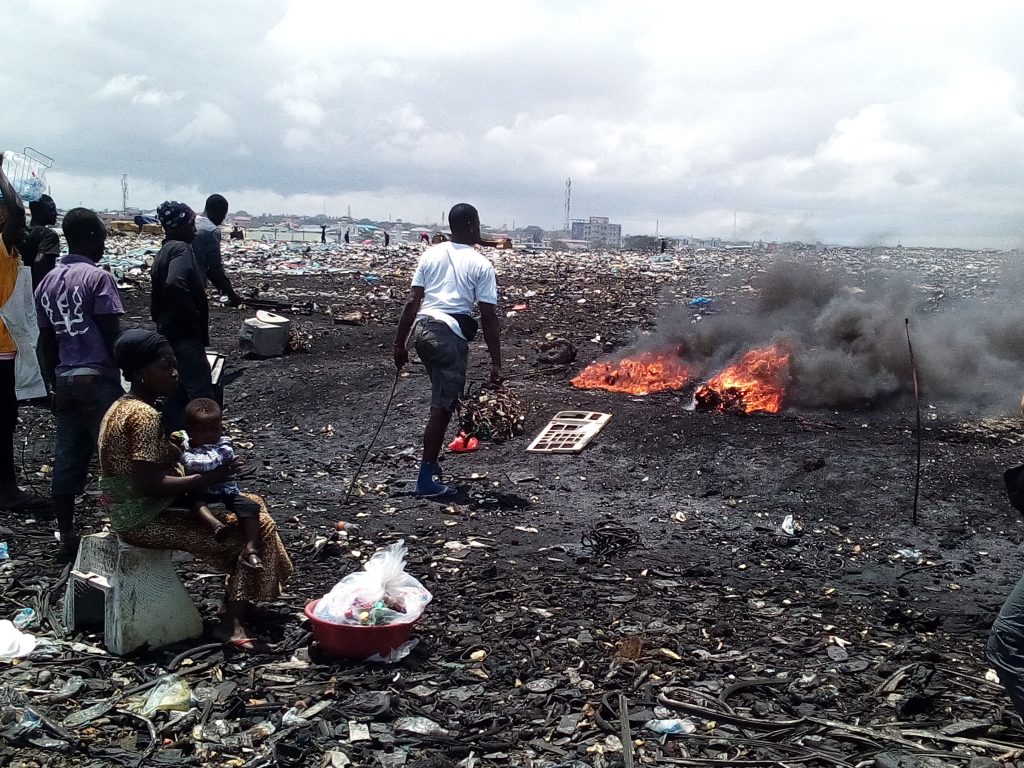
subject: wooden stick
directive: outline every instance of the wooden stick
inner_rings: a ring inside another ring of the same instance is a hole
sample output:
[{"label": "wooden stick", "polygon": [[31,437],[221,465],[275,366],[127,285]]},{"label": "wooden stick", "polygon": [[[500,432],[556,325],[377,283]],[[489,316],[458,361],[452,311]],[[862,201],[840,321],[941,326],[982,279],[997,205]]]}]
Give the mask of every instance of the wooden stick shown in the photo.
[{"label": "wooden stick", "polygon": [[623,753],[623,764],[624,768],[634,768],[634,752],[630,725],[629,720],[629,705],[626,697],[621,691],[618,695],[618,701],[620,732],[620,738],[622,743]]},{"label": "wooden stick", "polygon": [[909,329],[909,318],[905,318],[905,327],[908,344],[908,348],[912,374],[916,412],[916,459],[915,482],[912,515],[912,524],[916,526],[918,521],[918,512],[922,456],[921,439],[922,428],[921,423],[921,413],[918,378]]}]

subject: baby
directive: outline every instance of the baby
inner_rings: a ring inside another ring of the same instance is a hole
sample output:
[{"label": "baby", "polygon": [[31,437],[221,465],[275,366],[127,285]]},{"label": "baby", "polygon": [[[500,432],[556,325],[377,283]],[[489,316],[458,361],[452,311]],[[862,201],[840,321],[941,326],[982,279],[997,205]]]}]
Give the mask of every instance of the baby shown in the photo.
[{"label": "baby", "polygon": [[[235,458],[234,447],[230,438],[222,434],[222,412],[218,404],[210,399],[200,398],[190,401],[186,408],[186,432],[180,461],[187,475],[210,471]],[[239,519],[245,540],[245,546],[239,558],[242,564],[255,569],[263,568],[258,554],[260,533],[259,522],[259,505],[241,494],[237,484],[233,480],[209,486],[203,494],[192,500],[192,513],[211,530],[216,541],[223,542],[230,533],[230,528],[214,515],[207,505],[218,502]]]}]

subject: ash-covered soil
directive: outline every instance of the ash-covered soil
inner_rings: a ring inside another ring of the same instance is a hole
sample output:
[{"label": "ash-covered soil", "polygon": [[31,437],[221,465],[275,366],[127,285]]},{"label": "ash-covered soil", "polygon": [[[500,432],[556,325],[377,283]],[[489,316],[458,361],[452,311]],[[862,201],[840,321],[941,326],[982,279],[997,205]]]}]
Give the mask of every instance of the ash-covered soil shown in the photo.
[{"label": "ash-covered soil", "polygon": [[[528,296],[529,308],[504,321],[503,348],[508,385],[528,407],[525,436],[444,460],[445,472],[465,487],[453,504],[422,501],[411,495],[430,384],[419,366],[408,367],[349,507],[340,506],[361,455],[380,419],[395,374],[388,352],[412,267],[409,255],[345,275],[234,277],[242,294],[316,305],[311,314],[292,314],[312,350],[266,361],[230,356],[226,397],[228,424],[255,471],[246,488],[265,495],[297,567],[296,578],[261,629],[285,647],[277,655],[249,656],[209,649],[181,668],[193,688],[226,683],[245,705],[224,718],[235,735],[268,718],[278,731],[247,744],[192,738],[191,723],[170,726],[154,741],[136,719],[113,715],[77,732],[70,753],[7,743],[2,753],[19,764],[87,765],[179,762],[200,765],[320,764],[338,750],[356,765],[623,765],[618,693],[627,696],[635,762],[653,765],[869,765],[896,750],[917,754],[912,765],[966,765],[969,757],[1005,758],[1024,745],[1024,733],[1000,687],[986,676],[985,639],[998,607],[1021,574],[1021,518],[1005,501],[1000,472],[1021,459],[1018,414],[971,414],[924,396],[923,467],[917,526],[912,524],[915,438],[913,400],[901,397],[853,411],[787,409],[779,415],[722,415],[689,411],[690,391],[641,397],[572,389],[567,381],[585,364],[654,327],[659,304],[671,294],[717,296],[716,312],[726,312],[764,264],[752,255],[665,270],[620,266],[544,265],[538,255],[518,269],[507,255],[499,272],[509,307]],[[393,668],[331,661],[308,647],[302,609],[384,544],[400,538],[410,547],[409,568],[433,593],[412,655]],[[163,672],[185,645],[120,660],[68,650],[63,661],[24,662],[2,670],[2,684],[26,693],[55,719]],[[49,523],[4,519],[12,560],[6,575],[7,614],[26,604],[56,604],[61,594]],[[526,454],[527,443],[556,411],[576,408],[612,413],[612,421],[580,455]],[[27,479],[44,488],[54,433],[45,410],[23,409]],[[219,582],[200,562],[182,565],[186,584],[212,620]],[[979,296],[978,280],[959,260],[929,279],[950,297]],[[212,310],[213,347],[232,355],[246,310]],[[576,364],[544,368],[535,364],[539,343],[560,336],[580,347]],[[68,701],[48,704],[45,692],[73,675],[86,677],[86,692]],[[697,733],[662,737],[644,727],[654,718],[689,718]],[[307,725],[281,724],[284,711],[327,699],[332,703]],[[425,736],[395,730],[400,716],[427,716],[447,731]],[[133,321],[144,323],[148,284],[123,291]],[[340,519],[361,526],[342,546],[317,546]],[[485,381],[488,361],[482,343],[474,346],[469,378]],[[329,311],[364,311],[363,326],[337,325]],[[94,507],[80,515],[83,529],[99,529],[103,518]],[[799,535],[781,534],[784,516],[794,515]],[[370,739],[358,740],[358,722],[368,723]],[[994,255],[985,276],[1002,269]]]}]

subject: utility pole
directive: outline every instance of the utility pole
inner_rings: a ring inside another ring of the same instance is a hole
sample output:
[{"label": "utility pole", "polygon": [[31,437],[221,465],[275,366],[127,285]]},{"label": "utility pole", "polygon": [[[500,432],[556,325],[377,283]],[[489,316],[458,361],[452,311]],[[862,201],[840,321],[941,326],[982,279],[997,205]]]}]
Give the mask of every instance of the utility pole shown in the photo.
[{"label": "utility pole", "polygon": [[129,186],[128,183],[128,176],[125,172],[121,177],[122,199],[122,211],[127,213],[128,207]]},{"label": "utility pole", "polygon": [[564,223],[563,229],[568,233],[571,229],[571,221],[570,217],[571,205],[571,178],[567,178],[566,180],[564,208],[565,212]]}]

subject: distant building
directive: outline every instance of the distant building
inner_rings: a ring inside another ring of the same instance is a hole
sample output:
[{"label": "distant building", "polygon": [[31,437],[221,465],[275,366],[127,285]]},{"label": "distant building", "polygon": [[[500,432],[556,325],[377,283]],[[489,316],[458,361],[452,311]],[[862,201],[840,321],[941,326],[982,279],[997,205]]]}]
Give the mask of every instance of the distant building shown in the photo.
[{"label": "distant building", "polygon": [[571,236],[573,240],[583,240],[594,246],[617,248],[621,247],[621,225],[609,223],[608,217],[592,217],[587,220],[575,220],[571,222]]}]

